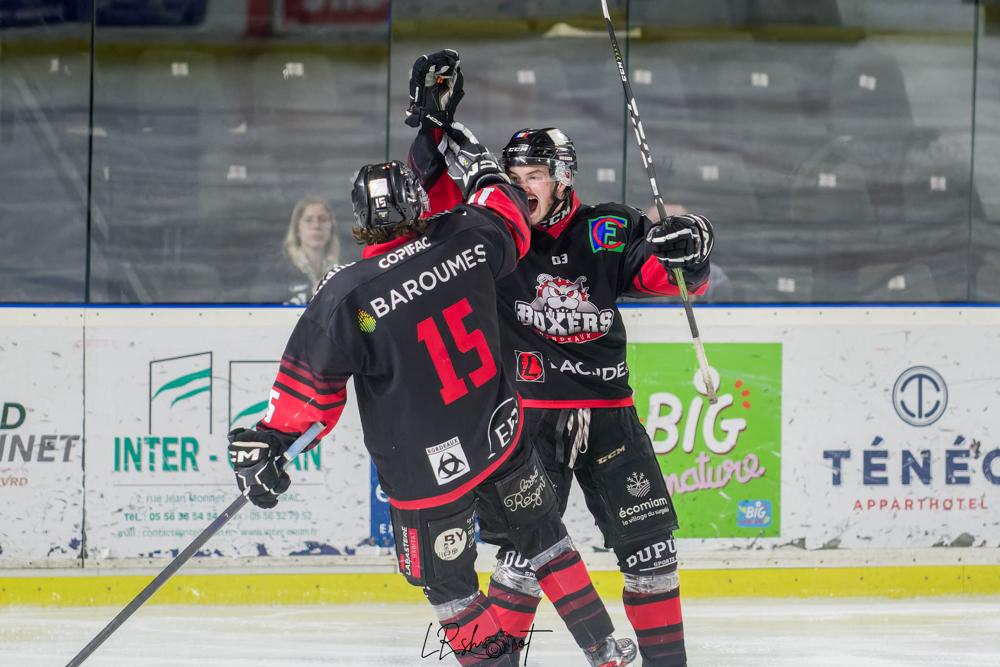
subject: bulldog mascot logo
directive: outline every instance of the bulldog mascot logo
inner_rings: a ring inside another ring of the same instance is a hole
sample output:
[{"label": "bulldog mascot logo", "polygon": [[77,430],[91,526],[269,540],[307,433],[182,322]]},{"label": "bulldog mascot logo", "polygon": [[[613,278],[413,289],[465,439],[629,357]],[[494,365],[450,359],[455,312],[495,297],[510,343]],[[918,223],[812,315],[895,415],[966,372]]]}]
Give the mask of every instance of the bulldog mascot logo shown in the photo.
[{"label": "bulldog mascot logo", "polygon": [[516,301],[516,315],[523,325],[533,327],[542,335],[559,343],[585,343],[606,335],[614,322],[614,313],[612,309],[601,310],[589,300],[586,276],[581,276],[572,281],[542,273],[538,275],[534,301]]}]

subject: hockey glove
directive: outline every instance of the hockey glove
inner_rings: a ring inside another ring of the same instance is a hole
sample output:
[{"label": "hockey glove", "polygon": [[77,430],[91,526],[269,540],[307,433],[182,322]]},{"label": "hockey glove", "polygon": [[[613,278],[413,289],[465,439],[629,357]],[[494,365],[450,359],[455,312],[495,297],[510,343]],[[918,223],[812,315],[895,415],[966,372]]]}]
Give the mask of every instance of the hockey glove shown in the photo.
[{"label": "hockey glove", "polygon": [[454,120],[454,113],[461,99],[464,95],[463,80],[458,52],[452,49],[446,49],[429,55],[423,55],[416,59],[411,69],[409,88],[410,103],[406,112],[405,123],[412,127],[443,128]]},{"label": "hockey glove", "polygon": [[652,226],[646,236],[646,241],[653,246],[653,253],[669,268],[695,269],[708,260],[714,246],[714,236],[711,223],[707,218],[693,213],[667,217],[666,221]]},{"label": "hockey glove", "polygon": [[284,471],[284,453],[294,441],[294,437],[274,430],[251,430],[238,428],[228,434],[229,443],[228,452],[240,492],[247,492],[248,500],[258,507],[269,509],[277,505],[278,496],[289,489],[290,477]]},{"label": "hockey glove", "polygon": [[501,169],[497,161],[487,148],[480,143],[470,130],[460,123],[454,122],[445,129],[448,138],[445,158],[451,178],[462,185],[463,199],[467,199],[471,194],[488,185],[502,183],[510,183],[509,178]]}]

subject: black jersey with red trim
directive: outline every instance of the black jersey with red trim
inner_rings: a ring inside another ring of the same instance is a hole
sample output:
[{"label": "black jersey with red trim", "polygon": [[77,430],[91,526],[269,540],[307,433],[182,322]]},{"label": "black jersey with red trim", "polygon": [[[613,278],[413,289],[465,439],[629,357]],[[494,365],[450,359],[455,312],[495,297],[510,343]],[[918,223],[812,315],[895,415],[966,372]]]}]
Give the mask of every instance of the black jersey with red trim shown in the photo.
[{"label": "black jersey with red trim", "polygon": [[506,184],[482,189],[473,195],[474,205],[463,205],[433,218],[424,234],[366,248],[363,260],[329,271],[299,320],[287,344],[271,394],[268,412],[261,426],[293,434],[304,432],[313,421],[324,422],[330,430],[339,418],[346,400],[348,378],[353,377],[366,446],[374,462],[383,489],[395,506],[409,509],[442,505],[464,496],[509,456],[521,435],[520,403],[502,361],[495,281],[511,272],[529,245],[528,210],[524,193]]},{"label": "black jersey with red trim", "polygon": [[[675,296],[679,293],[672,274],[653,254],[653,247],[644,240],[652,222],[637,209],[616,203],[582,205],[574,192],[566,215],[551,227],[532,227],[530,251],[511,274],[499,282],[499,309],[507,363],[525,407],[619,407],[633,404],[626,360],[627,340],[623,321],[616,304],[619,297]],[[434,134],[421,131],[411,147],[409,162],[415,168],[431,198],[432,210],[445,210],[460,197],[458,187],[449,177]],[[708,288],[709,266],[707,261],[697,271],[685,273],[689,291],[700,295]]]}]

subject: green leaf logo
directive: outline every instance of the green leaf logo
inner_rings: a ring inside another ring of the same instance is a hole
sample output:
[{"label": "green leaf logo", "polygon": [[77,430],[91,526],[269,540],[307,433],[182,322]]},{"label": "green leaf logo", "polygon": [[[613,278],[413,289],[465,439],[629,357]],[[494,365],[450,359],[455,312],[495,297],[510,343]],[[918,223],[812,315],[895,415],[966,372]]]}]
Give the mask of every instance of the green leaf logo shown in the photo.
[{"label": "green leaf logo", "polygon": [[363,309],[359,309],[357,313],[357,319],[360,330],[365,333],[373,333],[376,327],[376,320],[373,316]]}]

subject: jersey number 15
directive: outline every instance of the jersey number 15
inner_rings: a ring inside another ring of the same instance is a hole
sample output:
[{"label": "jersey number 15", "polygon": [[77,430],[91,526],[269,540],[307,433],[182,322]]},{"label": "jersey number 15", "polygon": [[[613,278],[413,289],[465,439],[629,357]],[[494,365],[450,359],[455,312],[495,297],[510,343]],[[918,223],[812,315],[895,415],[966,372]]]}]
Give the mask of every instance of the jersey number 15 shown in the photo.
[{"label": "jersey number 15", "polygon": [[[477,389],[493,378],[497,372],[497,367],[482,330],[478,329],[467,330],[463,321],[472,313],[472,308],[467,298],[462,299],[444,309],[441,314],[457,348],[462,353],[475,352],[480,359],[480,366],[469,373],[468,378]],[[447,406],[470,392],[465,378],[458,377],[456,370],[446,347],[437,323],[433,317],[428,317],[417,324],[417,338],[427,349],[442,386],[440,393],[443,401]]]}]

